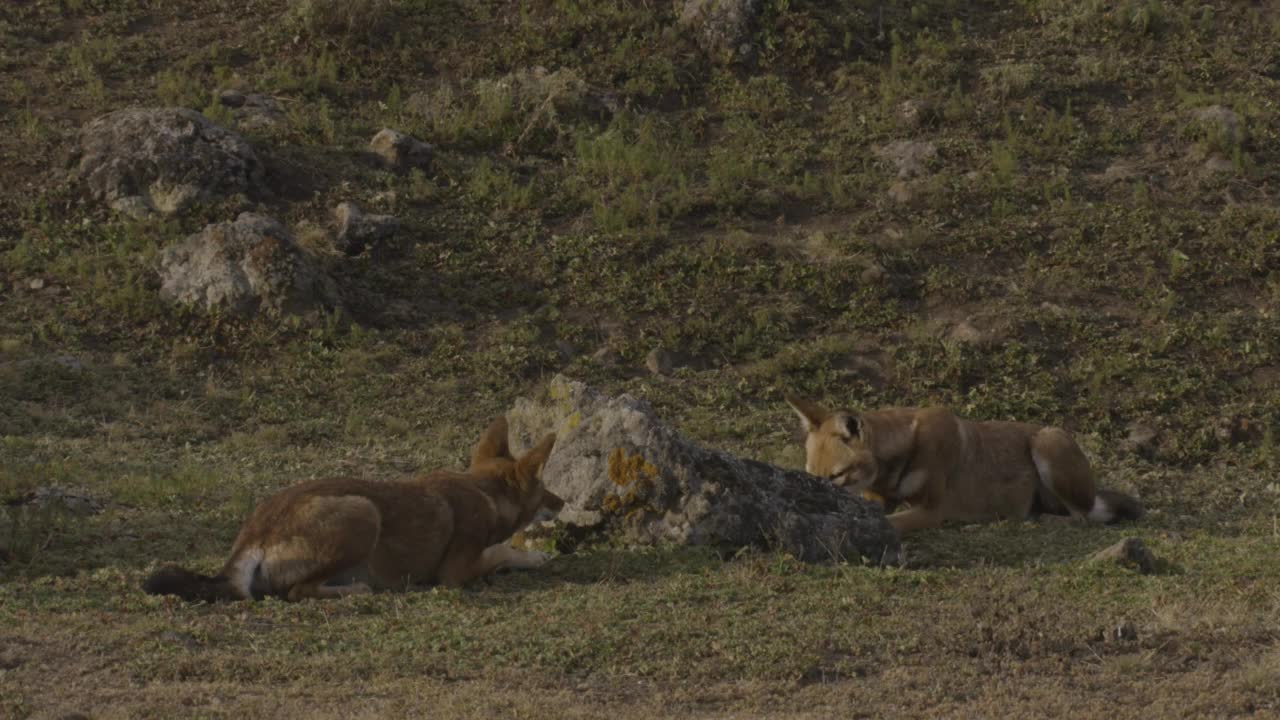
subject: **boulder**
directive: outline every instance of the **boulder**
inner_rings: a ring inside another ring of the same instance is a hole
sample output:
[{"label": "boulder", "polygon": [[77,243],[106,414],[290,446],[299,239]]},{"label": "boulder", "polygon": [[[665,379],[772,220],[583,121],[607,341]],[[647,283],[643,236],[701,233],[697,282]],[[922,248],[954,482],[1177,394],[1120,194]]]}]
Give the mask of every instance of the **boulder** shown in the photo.
[{"label": "boulder", "polygon": [[78,159],[77,175],[85,184],[93,197],[126,214],[141,215],[156,211],[167,214],[180,212],[192,203],[213,201],[239,193],[252,193],[262,189],[264,169],[252,147],[240,136],[213,123],[198,113],[184,108],[132,108],[113,112],[90,121],[81,131],[76,152]]},{"label": "boulder", "polygon": [[296,244],[287,229],[273,218],[254,213],[242,213],[235,221],[211,224],[182,242],[163,251],[160,258],[161,298],[170,302],[196,305],[208,310],[222,308],[239,315],[251,315],[263,310],[278,314],[306,314],[340,308],[341,304],[335,284]]},{"label": "boulder", "polygon": [[427,168],[433,163],[434,151],[431,145],[403,133],[390,129],[384,128],[371,139],[369,147],[372,152],[381,158],[386,167],[396,170],[407,170],[413,168]]},{"label": "boulder", "polygon": [[650,405],[627,394],[610,398],[580,383],[557,375],[540,397],[518,400],[508,416],[513,446],[523,451],[548,432],[558,433],[556,446],[543,471],[546,485],[566,501],[559,519],[577,530],[600,532],[629,544],[652,545],[666,543],[715,546],[731,550],[749,546],[779,549],[805,561],[821,562],[840,558],[859,559],[878,564],[899,562],[899,543],[880,506],[842,491],[823,479],[696,445],[659,419]]}]

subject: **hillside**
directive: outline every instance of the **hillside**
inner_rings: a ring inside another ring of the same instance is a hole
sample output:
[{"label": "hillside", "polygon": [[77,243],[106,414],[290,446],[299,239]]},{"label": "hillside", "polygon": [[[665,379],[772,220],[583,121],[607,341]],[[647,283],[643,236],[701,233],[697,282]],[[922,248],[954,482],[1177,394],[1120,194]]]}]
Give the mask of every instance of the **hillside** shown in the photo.
[{"label": "hillside", "polygon": [[[1225,716],[1280,713],[1280,448],[1280,118],[1280,15],[1269,3],[1154,0],[623,2],[463,2],[459,0],[18,0],[0,11],[0,717],[197,717],[570,717]],[[725,558],[709,550],[589,547],[476,588],[318,603],[188,606],[137,591],[147,569],[172,559],[215,570],[253,502],[296,480],[338,474],[383,478],[460,463],[485,423],[558,373],[639,397],[698,442],[789,467],[803,466],[803,446],[784,389],[847,408],[945,403],[968,417],[1061,424],[1076,434],[1108,486],[1139,495],[1150,512],[1137,526],[1099,528],[1029,522],[947,527],[909,538],[903,569],[805,565],[773,552]],[[262,165],[245,189],[200,199],[171,214],[112,211],[83,178],[83,128],[96,117],[128,107],[188,108],[242,137]],[[298,314],[198,308],[162,300],[167,249],[247,211],[278,219],[338,297]],[[342,202],[395,219],[393,235],[348,255],[333,214]],[[1126,536],[1140,536],[1167,565],[1151,576],[1083,561]],[[368,151],[371,138],[387,127],[431,144],[430,158],[391,169]]]}]

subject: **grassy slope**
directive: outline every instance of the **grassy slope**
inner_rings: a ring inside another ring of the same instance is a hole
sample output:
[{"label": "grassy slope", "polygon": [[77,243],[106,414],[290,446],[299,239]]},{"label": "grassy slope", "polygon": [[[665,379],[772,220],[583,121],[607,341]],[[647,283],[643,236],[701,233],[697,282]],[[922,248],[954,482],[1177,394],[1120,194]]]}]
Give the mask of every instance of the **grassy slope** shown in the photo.
[{"label": "grassy slope", "polygon": [[[1275,428],[1280,417],[1280,210],[1275,206],[1280,17],[1260,4],[1170,2],[868,3],[765,2],[752,65],[724,70],[668,30],[674,19],[667,3],[385,1],[251,3],[67,0],[17,3],[0,11],[0,487],[6,501],[46,484],[86,489],[107,507],[88,519],[4,507],[0,529],[0,715],[188,716],[369,715],[844,715],[1231,714],[1280,709]],[[214,568],[252,501],[295,479],[339,472],[381,477],[459,462],[484,420],[557,371],[646,397],[685,431],[707,443],[787,465],[802,459],[779,389],[788,386],[844,406],[944,402],[974,416],[1063,423],[1079,435],[1110,485],[1139,493],[1153,511],[1136,531],[1014,524],[946,528],[911,539],[907,570],[805,567],[768,553],[727,561],[702,551],[588,551],[474,590],[293,605],[185,607],[135,591],[150,562],[179,558]],[[157,248],[235,211],[235,201],[162,223],[123,222],[84,202],[59,169],[82,121],[125,104],[184,104],[230,123],[210,94],[229,85],[280,97],[288,122],[247,134],[270,163],[278,196],[262,205],[296,226],[345,287],[353,326],[213,319],[158,306],[153,268]],[[343,199],[401,216],[409,242],[397,258],[346,260],[326,253],[307,229]],[[436,172],[396,177],[369,167],[359,151],[385,125],[434,142],[440,155]],[[931,140],[939,153],[904,205],[888,198],[896,173],[873,149],[896,139]],[[1081,557],[1135,531],[1174,567],[1147,577],[1081,564]],[[1195,121],[1197,109],[1229,106],[1248,130],[1242,139]],[[996,339],[986,347],[941,340],[939,328],[966,318]],[[1121,447],[1134,420],[1162,431],[1143,457]],[[673,376],[649,376],[642,360],[656,346],[680,356]],[[316,10],[357,8],[351,22]],[[80,371],[50,360],[70,354]]]}]

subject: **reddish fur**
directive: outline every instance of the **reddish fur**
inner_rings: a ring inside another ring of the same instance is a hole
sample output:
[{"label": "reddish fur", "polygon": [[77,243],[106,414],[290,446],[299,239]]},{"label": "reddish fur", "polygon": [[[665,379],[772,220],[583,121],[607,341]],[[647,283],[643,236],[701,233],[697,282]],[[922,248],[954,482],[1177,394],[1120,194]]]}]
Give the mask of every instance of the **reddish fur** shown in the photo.
[{"label": "reddish fur", "polygon": [[1137,500],[1114,491],[1097,491],[1087,458],[1065,429],[1013,422],[982,422],[959,419],[948,408],[891,408],[866,412],[855,417],[846,412],[830,412],[813,402],[787,397],[806,430],[806,470],[815,475],[827,476],[851,490],[882,496],[888,504],[903,500],[912,506],[887,518],[899,533],[937,526],[946,520],[980,521],[1002,518],[1021,518],[1040,512],[1085,518],[1099,496],[1112,509],[1112,519],[1135,519],[1143,513]]},{"label": "reddish fur", "polygon": [[[160,569],[143,587],[148,593],[175,594],[188,599],[227,600],[269,594],[295,599],[362,593],[374,588],[399,589],[418,584],[461,585],[505,565],[532,567],[546,559],[540,554],[488,550],[527,525],[542,507],[560,508],[564,502],[543,488],[540,472],[556,440],[552,434],[518,460],[509,453],[506,419],[498,417],[477,443],[468,472],[437,471],[409,480],[384,482],[344,478],[309,481],[284,489],[261,503],[246,521],[234,543],[230,557],[219,576],[205,578],[172,566]],[[257,578],[247,592],[242,578]],[[331,583],[355,578],[369,582]]]}]

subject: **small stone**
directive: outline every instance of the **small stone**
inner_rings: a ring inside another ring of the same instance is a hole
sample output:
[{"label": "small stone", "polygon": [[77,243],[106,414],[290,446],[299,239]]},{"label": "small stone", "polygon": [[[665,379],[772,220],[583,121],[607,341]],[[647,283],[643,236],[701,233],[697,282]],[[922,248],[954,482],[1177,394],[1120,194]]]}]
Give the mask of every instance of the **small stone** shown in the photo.
[{"label": "small stone", "polygon": [[139,220],[145,219],[155,214],[155,209],[146,197],[138,195],[132,195],[112,200],[109,204],[111,209],[132,219]]},{"label": "small stone", "polygon": [[881,266],[877,264],[872,264],[864,269],[859,276],[860,281],[865,285],[878,285],[883,283],[887,276],[885,269]]},{"label": "small stone", "polygon": [[370,142],[369,149],[381,158],[387,167],[398,170],[406,170],[412,168],[427,168],[433,163],[434,151],[432,146],[408,135],[386,128],[376,134]]},{"label": "small stone", "polygon": [[354,202],[342,202],[335,209],[335,220],[337,227],[335,246],[338,250],[349,256],[356,256],[368,248],[376,248],[395,235],[400,225],[399,220],[391,215],[365,215]]},{"label": "small stone", "polygon": [[1132,422],[1127,428],[1128,434],[1121,447],[1130,452],[1142,455],[1149,455],[1154,451],[1159,435],[1158,430],[1144,422]]},{"label": "small stone", "polygon": [[669,375],[673,370],[674,362],[670,353],[660,348],[655,348],[648,353],[645,360],[646,367],[653,375]]},{"label": "small stone", "polygon": [[918,128],[926,123],[935,112],[934,108],[929,101],[920,99],[908,99],[899,104],[897,110],[898,118],[907,128],[912,129]]},{"label": "small stone", "polygon": [[45,280],[41,278],[33,278],[29,283],[29,288],[36,291],[40,290],[44,288],[46,284]]},{"label": "small stone", "polygon": [[1230,173],[1235,170],[1235,166],[1233,162],[1222,155],[1218,153],[1212,153],[1206,159],[1202,167],[1208,174],[1221,174]]},{"label": "small stone", "polygon": [[613,365],[617,363],[621,360],[620,354],[610,346],[606,344],[594,351],[590,356],[592,360],[604,365]]},{"label": "small stone", "polygon": [[1140,539],[1135,537],[1130,537],[1094,554],[1091,558],[1091,562],[1101,562],[1112,563],[1131,568],[1142,574],[1149,574],[1156,569],[1156,558]]},{"label": "small stone", "polygon": [[246,100],[246,96],[238,90],[234,89],[225,89],[219,93],[218,99],[220,104],[227,107],[238,108],[244,105]]}]

